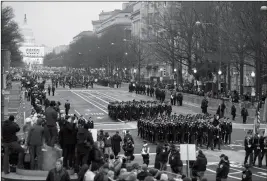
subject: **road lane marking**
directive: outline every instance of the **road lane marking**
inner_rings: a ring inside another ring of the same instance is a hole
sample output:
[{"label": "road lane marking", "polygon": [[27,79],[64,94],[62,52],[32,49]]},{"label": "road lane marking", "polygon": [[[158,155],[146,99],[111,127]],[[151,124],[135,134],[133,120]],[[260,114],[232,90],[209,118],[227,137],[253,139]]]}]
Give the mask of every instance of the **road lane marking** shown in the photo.
[{"label": "road lane marking", "polygon": [[100,96],[101,94],[107,97],[108,98],[109,96],[109,98],[114,100],[121,101],[121,100],[111,96],[103,93],[97,92]]},{"label": "road lane marking", "polygon": [[[239,172],[228,173],[231,174],[239,174],[243,172],[241,171],[237,171]],[[231,169],[231,168],[230,167],[230,169]]]},{"label": "road lane marking", "polygon": [[[228,177],[238,180],[240,180],[240,178],[234,176],[228,175]],[[216,173],[216,171],[212,170],[207,168],[206,170],[213,173]]]},{"label": "road lane marking", "polygon": [[[99,95],[109,99],[113,101],[123,101],[119,99],[118,99],[113,96],[111,96],[107,94],[99,92],[97,92],[98,94]],[[113,92],[112,94],[114,94]]]},{"label": "road lane marking", "polygon": [[73,110],[80,116],[81,115],[77,110]]},{"label": "road lane marking", "polygon": [[265,171],[267,172],[267,169],[256,167],[258,166],[253,166],[253,168]]},{"label": "road lane marking", "polygon": [[95,125],[106,125],[104,124],[111,125],[111,124],[118,125],[123,125],[125,124],[118,123],[114,122],[116,123],[112,122],[97,122],[99,123],[95,123]]},{"label": "road lane marking", "polygon": [[101,106],[106,109],[107,109],[107,105],[100,104],[100,103],[94,100],[89,96],[85,95],[82,93],[80,93],[82,97],[83,96],[87,98],[87,99],[93,102],[94,102],[100,106]]},{"label": "road lane marking", "polygon": [[[122,126],[120,123],[116,124],[103,124],[99,123],[101,124],[93,124],[96,126],[110,126],[114,125],[118,126]],[[123,125],[124,125],[124,124],[123,123]]]},{"label": "road lane marking", "polygon": [[[266,177],[252,173],[252,175],[257,176],[255,177],[267,178],[267,177]],[[229,168],[233,170],[242,172],[243,171],[233,168]],[[242,166],[242,168],[243,168],[243,167]],[[259,172],[258,171],[258,173],[259,173]]]},{"label": "road lane marking", "polygon": [[[85,92],[85,94],[88,94],[106,103],[107,104],[108,104],[110,103],[106,101],[96,96],[95,96],[92,94],[88,92]],[[83,93],[84,93],[84,92],[83,91]]]},{"label": "road lane marking", "polygon": [[102,111],[107,114],[109,113],[98,106],[94,104],[80,95],[75,92],[71,91],[71,92],[84,100],[94,106]]}]

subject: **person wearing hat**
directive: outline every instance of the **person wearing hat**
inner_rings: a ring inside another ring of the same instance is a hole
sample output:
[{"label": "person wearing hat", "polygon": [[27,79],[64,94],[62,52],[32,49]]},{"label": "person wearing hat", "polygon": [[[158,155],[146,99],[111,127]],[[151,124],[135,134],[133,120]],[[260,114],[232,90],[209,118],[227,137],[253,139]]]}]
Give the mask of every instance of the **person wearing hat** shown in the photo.
[{"label": "person wearing hat", "polygon": [[7,174],[9,173],[9,157],[11,150],[19,153],[18,163],[17,166],[18,168],[22,168],[23,166],[24,150],[18,142],[18,137],[17,139],[16,133],[20,131],[20,127],[19,126],[15,121],[15,117],[12,115],[10,115],[8,120],[4,121],[4,122],[2,125],[2,141],[4,148],[3,168],[4,173]]},{"label": "person wearing hat", "polygon": [[125,142],[126,144],[129,139],[132,143],[133,145],[134,143],[134,139],[133,141],[132,135],[131,135],[129,130],[127,130],[125,135],[124,138],[124,144]]},{"label": "person wearing hat", "polygon": [[196,153],[198,154],[196,160],[193,165],[192,169],[192,173],[196,173],[196,177],[199,177],[200,181],[204,176],[204,174],[206,170],[207,163],[207,159],[203,152],[201,151],[203,150],[200,150]]},{"label": "person wearing hat", "polygon": [[251,131],[248,131],[244,141],[245,152],[245,156],[244,165],[247,163],[248,157],[250,157],[249,161],[249,165],[252,165],[253,157],[253,146],[252,148],[253,143],[253,139],[251,133]]},{"label": "person wearing hat", "polygon": [[242,180],[240,181],[252,181],[252,173],[250,169],[249,170],[249,166],[250,165],[246,164],[244,165],[245,169],[246,170],[242,171],[242,179],[241,177]]},{"label": "person wearing hat", "polygon": [[218,165],[218,168],[216,170],[216,181],[227,181],[230,165],[228,158],[228,157],[223,154],[220,157],[221,160],[220,161]]},{"label": "person wearing hat", "polygon": [[149,155],[150,147],[148,145],[146,140],[144,140],[144,144],[142,150],[141,149],[141,154],[143,158],[143,164],[146,164],[148,167],[149,163]]},{"label": "person wearing hat", "polygon": [[183,162],[181,161],[181,157],[180,152],[178,146],[172,145],[171,152],[169,158],[169,162],[172,172],[176,174],[182,174],[183,166]]}]

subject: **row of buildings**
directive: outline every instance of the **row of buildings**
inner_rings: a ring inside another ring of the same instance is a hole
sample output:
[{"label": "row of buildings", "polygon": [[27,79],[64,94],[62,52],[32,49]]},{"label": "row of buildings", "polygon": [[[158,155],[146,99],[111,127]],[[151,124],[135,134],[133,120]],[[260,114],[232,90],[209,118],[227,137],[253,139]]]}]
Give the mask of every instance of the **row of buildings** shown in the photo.
[{"label": "row of buildings", "polygon": [[[164,16],[163,13],[178,13],[181,7],[181,2],[177,1],[176,2],[166,1],[157,2],[149,1],[143,2],[140,1],[136,2],[122,3],[122,10],[116,9],[113,11],[106,12],[102,11],[99,15],[99,19],[92,21],[93,29],[93,33],[100,37],[104,32],[113,27],[118,26],[122,27],[126,30],[125,38],[129,38],[128,34],[132,36],[138,37],[141,39],[149,39],[149,36],[154,33],[155,35],[155,29],[150,28],[152,22],[157,21],[157,17]],[[154,78],[169,79],[173,79],[174,81],[181,82],[175,78],[179,68],[183,78],[192,81],[192,75],[188,74],[187,66],[181,65],[174,63],[171,65],[163,62],[152,55],[145,60],[145,65],[146,66],[142,65],[140,73],[143,79],[157,80]],[[218,88],[224,85],[223,83],[231,82],[231,86],[230,86],[232,90],[240,90],[240,75],[238,71],[232,66],[227,72],[228,76],[220,75],[220,78],[216,77],[214,83],[217,79],[222,81],[218,84]],[[243,84],[244,92],[253,92],[255,84],[255,77],[251,76],[253,71],[255,74],[255,68],[245,65],[244,68],[244,75]],[[165,30],[158,29],[156,33],[162,34]],[[195,85],[200,86],[202,85],[199,81],[195,81]],[[134,68],[138,71],[137,67]],[[179,46],[178,44],[173,46]],[[159,17],[158,19],[162,21]]]},{"label": "row of buildings", "polygon": [[[99,15],[99,20],[92,20],[93,30],[84,31],[73,37],[71,44],[85,36],[101,36],[108,30],[114,27],[122,27],[125,31],[125,38],[129,39],[135,35],[141,39],[148,39],[151,34],[155,33],[155,29],[150,28],[150,24],[161,14],[171,10],[178,11],[181,7],[181,2],[174,2],[168,1],[154,2],[150,1],[142,2],[135,2],[123,3],[122,8],[107,12],[102,11]],[[159,78],[169,80],[176,79],[174,75],[180,70],[183,78],[192,81],[193,76],[188,74],[188,71],[186,66],[174,64],[170,65],[158,59],[152,55],[146,58],[145,65],[143,64],[140,72],[142,79],[158,80]],[[25,55],[25,62],[29,61],[33,56],[40,63],[42,63],[40,55],[42,56],[49,52],[53,52],[57,54],[68,49],[68,45],[62,45],[46,51],[47,47],[43,47],[44,51],[39,51],[35,49],[42,49],[42,47],[36,47],[32,50],[28,48],[22,48]],[[220,80],[227,79],[230,77],[230,81],[226,80],[223,82],[231,82],[231,89],[239,90],[240,86],[240,75],[235,69],[231,67],[230,72],[226,72],[231,76],[224,76],[222,75]],[[251,72],[256,71],[252,68],[245,65],[244,70],[244,79],[243,84],[244,88],[244,92],[250,91],[255,84],[255,79],[251,76]],[[32,37],[32,33],[27,30],[27,40],[24,45],[24,47],[31,46],[34,40]],[[138,67],[133,67],[132,72],[138,73]],[[157,30],[157,33],[161,34],[165,31]],[[196,85],[200,85],[200,81],[195,83]],[[43,54],[38,52],[44,52]]]}]

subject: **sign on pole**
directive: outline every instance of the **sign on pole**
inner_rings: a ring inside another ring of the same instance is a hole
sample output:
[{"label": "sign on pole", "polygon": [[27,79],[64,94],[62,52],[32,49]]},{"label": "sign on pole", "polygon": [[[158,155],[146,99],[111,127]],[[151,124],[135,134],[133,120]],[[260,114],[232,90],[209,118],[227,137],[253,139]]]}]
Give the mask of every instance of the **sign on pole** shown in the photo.
[{"label": "sign on pole", "polygon": [[95,143],[97,140],[97,129],[89,129],[89,130],[92,134],[92,136]]},{"label": "sign on pole", "polygon": [[185,160],[187,164],[187,176],[191,175],[190,174],[189,161],[192,160],[196,160],[196,148],[195,144],[181,144],[180,147],[181,160]]},{"label": "sign on pole", "polygon": [[195,144],[180,144],[180,148],[181,160],[196,160],[196,148]]}]

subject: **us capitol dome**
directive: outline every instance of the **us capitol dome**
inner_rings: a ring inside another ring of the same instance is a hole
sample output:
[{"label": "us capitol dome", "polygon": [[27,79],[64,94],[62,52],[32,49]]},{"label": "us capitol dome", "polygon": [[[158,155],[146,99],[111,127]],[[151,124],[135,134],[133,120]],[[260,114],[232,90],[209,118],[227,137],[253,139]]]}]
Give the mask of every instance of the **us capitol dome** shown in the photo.
[{"label": "us capitol dome", "polygon": [[45,47],[36,45],[35,40],[34,34],[32,30],[28,24],[26,14],[25,14],[24,18],[24,22],[22,27],[21,28],[21,32],[24,41],[20,44],[20,48],[19,48],[23,57],[23,62],[31,67],[33,65],[40,66],[43,64],[44,52],[44,48]]},{"label": "us capitol dome", "polygon": [[33,32],[29,25],[27,24],[27,20],[26,13],[24,17],[24,22],[22,27],[21,29],[21,33],[24,39],[24,43],[23,41],[22,46],[34,46],[35,44],[35,40]]}]

